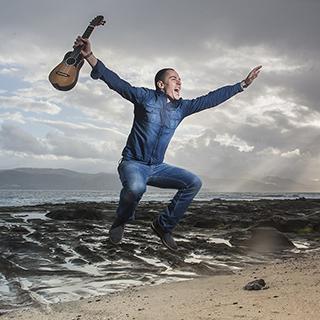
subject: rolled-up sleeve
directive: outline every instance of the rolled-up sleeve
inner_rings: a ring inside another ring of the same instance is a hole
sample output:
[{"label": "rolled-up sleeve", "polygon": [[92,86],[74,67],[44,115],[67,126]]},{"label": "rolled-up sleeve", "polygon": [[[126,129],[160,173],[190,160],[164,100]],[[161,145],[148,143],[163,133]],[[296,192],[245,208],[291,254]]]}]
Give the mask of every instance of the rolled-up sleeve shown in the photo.
[{"label": "rolled-up sleeve", "polygon": [[99,59],[96,64],[92,69],[91,74],[90,74],[93,79],[95,80],[100,79],[101,75],[101,70],[104,66],[104,65]]}]

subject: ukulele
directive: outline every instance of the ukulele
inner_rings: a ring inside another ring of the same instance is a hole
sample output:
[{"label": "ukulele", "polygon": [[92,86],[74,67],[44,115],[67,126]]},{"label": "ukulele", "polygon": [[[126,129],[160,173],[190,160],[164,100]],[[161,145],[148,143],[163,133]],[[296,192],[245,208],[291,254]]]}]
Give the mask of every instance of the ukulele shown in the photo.
[{"label": "ukulele", "polygon": [[[76,84],[78,80],[79,72],[84,63],[83,57],[81,53],[82,46],[78,46],[72,51],[67,52],[64,57],[62,62],[58,65],[50,72],[49,76],[49,80],[52,85],[57,89],[63,91],[67,91],[72,89]],[[83,34],[81,38],[88,39],[95,27],[100,25],[104,25],[105,23],[104,17],[100,15],[93,19]]]}]

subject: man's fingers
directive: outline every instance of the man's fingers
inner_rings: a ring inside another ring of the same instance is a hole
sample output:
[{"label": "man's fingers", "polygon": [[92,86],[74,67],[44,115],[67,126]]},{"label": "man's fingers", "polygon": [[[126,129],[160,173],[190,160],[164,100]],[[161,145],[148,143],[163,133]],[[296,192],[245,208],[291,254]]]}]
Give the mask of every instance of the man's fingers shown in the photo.
[{"label": "man's fingers", "polygon": [[88,43],[88,39],[80,37],[79,35],[77,38],[77,40],[83,44],[87,44]]},{"label": "man's fingers", "polygon": [[258,71],[254,73],[255,78],[259,75],[260,71]]},{"label": "man's fingers", "polygon": [[245,81],[247,85],[247,86],[251,84],[256,77],[257,79],[257,77],[261,70],[260,70],[262,67],[262,65],[260,65],[256,67],[250,72],[245,80]]},{"label": "man's fingers", "polygon": [[88,40],[89,39],[85,39],[79,36],[78,36],[75,41],[74,43],[74,47],[80,46],[86,44],[87,44]]},{"label": "man's fingers", "polygon": [[255,67],[251,72],[255,72],[254,73],[262,71],[261,70],[262,66],[257,66],[259,67]]},{"label": "man's fingers", "polygon": [[76,40],[74,43],[74,47],[77,47],[83,45],[83,42],[79,41]]},{"label": "man's fingers", "polygon": [[260,65],[256,67],[252,70],[256,71],[261,69],[262,67],[262,65]]},{"label": "man's fingers", "polygon": [[259,66],[255,68],[250,72],[249,77],[251,78],[253,75],[255,79],[256,78],[260,72],[262,70],[259,70],[263,67],[261,66]]},{"label": "man's fingers", "polygon": [[261,66],[262,65],[258,66],[253,69],[252,70],[250,73],[250,74],[254,73],[258,73],[262,70],[259,70],[263,67]]}]

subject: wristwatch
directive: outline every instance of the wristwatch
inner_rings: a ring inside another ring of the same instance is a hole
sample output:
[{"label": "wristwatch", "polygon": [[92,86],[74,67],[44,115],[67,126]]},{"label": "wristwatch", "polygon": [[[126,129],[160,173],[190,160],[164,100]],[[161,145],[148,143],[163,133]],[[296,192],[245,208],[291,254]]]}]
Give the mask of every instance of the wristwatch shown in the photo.
[{"label": "wristwatch", "polygon": [[244,79],[243,81],[241,81],[240,85],[243,90],[248,87],[248,86],[245,81]]}]

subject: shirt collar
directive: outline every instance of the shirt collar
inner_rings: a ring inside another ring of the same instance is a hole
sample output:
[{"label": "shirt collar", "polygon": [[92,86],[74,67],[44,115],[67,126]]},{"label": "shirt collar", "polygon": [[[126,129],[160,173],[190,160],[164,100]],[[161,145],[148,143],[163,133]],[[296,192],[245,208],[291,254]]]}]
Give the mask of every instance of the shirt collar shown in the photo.
[{"label": "shirt collar", "polygon": [[[155,91],[156,91],[156,92],[159,96],[163,96],[167,98],[167,96],[164,92],[157,88]],[[170,99],[170,102],[174,104],[175,104],[182,100],[181,96],[178,100],[171,101]]]}]

